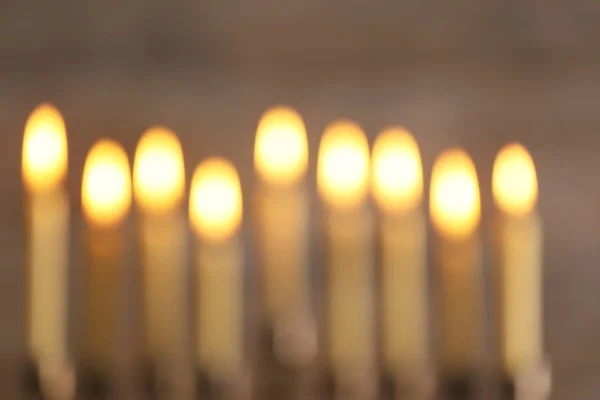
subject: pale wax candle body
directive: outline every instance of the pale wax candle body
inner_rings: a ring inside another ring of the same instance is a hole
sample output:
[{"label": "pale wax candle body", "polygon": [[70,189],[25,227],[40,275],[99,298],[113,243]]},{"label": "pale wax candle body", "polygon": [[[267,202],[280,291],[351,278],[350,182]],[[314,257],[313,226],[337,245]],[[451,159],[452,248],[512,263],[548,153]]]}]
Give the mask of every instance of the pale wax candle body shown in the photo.
[{"label": "pale wax candle body", "polygon": [[421,207],[398,216],[384,215],[380,224],[382,312],[382,355],[385,372],[391,376],[409,379],[414,374],[422,373],[430,364],[428,321],[426,257],[426,226]]},{"label": "pale wax candle body", "polygon": [[197,297],[196,305],[197,359],[198,367],[218,383],[232,383],[241,375],[243,364],[243,279],[242,273],[243,257],[241,244],[238,238],[234,237],[221,242],[213,243],[199,243],[196,261]]},{"label": "pale wax candle body", "polygon": [[111,228],[103,228],[90,225],[87,230],[87,238],[88,254],[84,277],[82,316],[82,328],[80,342],[80,358],[85,369],[106,376],[110,376],[115,368],[118,338],[118,310],[123,307],[121,292],[122,271],[124,267],[122,258],[124,247],[124,234],[119,227]]},{"label": "pale wax candle body", "polygon": [[498,237],[497,270],[499,286],[498,299],[500,323],[500,339],[501,359],[504,372],[511,376],[527,369],[537,367],[543,360],[542,315],[542,234],[539,216],[535,211],[524,216],[499,215],[497,230]]},{"label": "pale wax candle body", "polygon": [[308,207],[305,189],[303,185],[297,185],[290,188],[278,188],[263,186],[259,188],[256,198],[259,250],[264,301],[270,323],[275,324],[280,319],[290,318],[309,309],[307,260],[308,256]]},{"label": "pale wax candle body", "polygon": [[339,383],[352,384],[369,379],[375,371],[374,308],[372,248],[371,244],[372,222],[365,206],[348,212],[331,211],[326,215],[327,261],[327,310],[326,317],[328,324],[327,342],[329,357],[334,376]]},{"label": "pale wax candle body", "polygon": [[477,234],[472,234],[468,237],[454,240],[438,237],[435,255],[439,284],[438,300],[441,323],[438,328],[441,336],[440,344],[442,373],[451,377],[460,377],[471,376],[476,373],[480,366],[483,342],[483,310],[482,303],[483,299],[481,253],[481,246]]},{"label": "pale wax candle body", "polygon": [[182,211],[177,210],[166,214],[154,215],[147,213],[141,217],[140,232],[142,241],[144,317],[146,355],[151,363],[159,369],[159,373],[165,377],[177,379],[186,365],[188,336],[187,313],[188,307],[187,297],[189,293],[187,286],[187,247],[186,222]]},{"label": "pale wax candle body", "polygon": [[68,320],[68,311],[67,302],[68,294],[69,204],[66,194],[61,189],[49,193],[31,194],[28,201],[29,235],[29,304],[28,341],[30,354],[37,366],[48,373],[57,372],[68,367],[69,359],[67,342]]}]

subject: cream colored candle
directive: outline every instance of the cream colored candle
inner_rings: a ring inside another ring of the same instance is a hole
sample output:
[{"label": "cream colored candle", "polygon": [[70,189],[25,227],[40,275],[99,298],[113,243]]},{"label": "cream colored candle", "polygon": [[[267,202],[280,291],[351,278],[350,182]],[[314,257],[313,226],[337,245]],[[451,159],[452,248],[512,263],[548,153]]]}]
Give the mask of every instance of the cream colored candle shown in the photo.
[{"label": "cream colored candle", "polygon": [[243,333],[243,253],[238,234],[242,220],[242,197],[238,174],[235,168],[229,161],[219,158],[209,158],[198,165],[193,176],[190,194],[190,219],[198,240],[196,259],[197,294],[196,303],[196,365],[217,383],[232,383],[241,376],[244,359],[242,337]]},{"label": "cream colored candle", "polygon": [[30,116],[26,124],[23,143],[22,174],[27,196],[28,248],[28,349],[44,385],[52,384],[43,381],[65,380],[60,378],[70,374],[70,360],[67,343],[68,312],[67,301],[68,296],[69,234],[69,202],[63,186],[67,170],[68,161],[66,132],[62,116],[56,108],[48,104],[44,104],[37,107]]},{"label": "cream colored candle", "polygon": [[124,235],[122,224],[129,211],[131,202],[131,183],[130,170],[127,155],[119,143],[106,139],[101,139],[94,144],[88,153],[83,172],[82,193],[82,205],[87,225],[87,239],[88,261],[84,273],[84,283],[82,313],[82,326],[80,342],[80,358],[84,367],[101,374],[110,374],[114,368],[117,349],[117,331],[121,272],[123,268]]},{"label": "cream colored candle", "polygon": [[473,374],[479,367],[482,343],[482,269],[478,228],[480,217],[480,202],[478,182],[475,167],[469,155],[461,149],[451,149],[441,154],[434,164],[431,183],[430,210],[432,221],[436,232],[435,255],[435,263],[437,278],[439,285],[439,310],[441,319],[438,327],[440,334],[440,350],[442,373],[451,376],[463,376]]},{"label": "cream colored candle", "polygon": [[374,335],[375,315],[373,296],[372,227],[370,216],[365,203],[369,186],[369,147],[362,129],[351,121],[343,120],[331,124],[327,127],[321,140],[318,161],[318,189],[326,208],[325,221],[327,285],[326,290],[326,322],[328,358],[336,381],[340,384],[362,384],[375,370],[375,339]]},{"label": "cream colored candle", "polygon": [[381,330],[382,358],[385,372],[391,376],[401,376],[409,380],[411,376],[423,373],[430,363],[429,341],[426,266],[426,227],[422,209],[423,183],[421,160],[418,145],[410,133],[402,128],[394,127],[381,132],[375,142],[373,149],[373,170],[372,191],[380,212],[379,222],[381,287],[382,326]]},{"label": "cream colored candle", "polygon": [[309,218],[306,188],[304,182],[308,160],[308,147],[304,123],[300,115],[292,108],[279,106],[269,109],[263,116],[258,126],[255,147],[254,162],[260,185],[256,193],[255,206],[263,298],[270,323],[276,326],[279,322],[294,320],[302,314],[306,314],[309,308],[308,293],[308,222]]},{"label": "cream colored candle", "polygon": [[536,209],[537,195],[537,181],[534,163],[526,149],[521,144],[512,144],[504,147],[497,156],[494,167],[493,178],[493,191],[494,199],[499,211],[495,234],[496,238],[497,300],[499,306],[500,352],[503,371],[511,376],[538,366],[543,362],[542,313],[542,241],[541,222]]},{"label": "cream colored candle", "polygon": [[183,155],[180,142],[173,132],[163,127],[154,127],[145,132],[138,143],[134,164],[134,179],[133,184],[135,200],[140,210],[139,230],[141,247],[144,317],[145,354],[161,376],[173,381],[180,377],[185,367],[187,335],[186,309],[187,251],[186,224],[181,206],[185,190],[185,179]]}]

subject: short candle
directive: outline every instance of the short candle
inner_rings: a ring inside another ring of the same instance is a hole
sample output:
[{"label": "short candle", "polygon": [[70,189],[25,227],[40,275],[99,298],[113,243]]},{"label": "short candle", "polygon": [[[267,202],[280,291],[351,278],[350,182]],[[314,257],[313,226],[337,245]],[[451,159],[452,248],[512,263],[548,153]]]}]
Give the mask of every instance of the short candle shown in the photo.
[{"label": "short candle", "polygon": [[[316,346],[294,344],[295,337],[311,343],[314,329],[313,318],[309,297],[308,268],[308,245],[309,213],[305,179],[308,161],[308,146],[304,122],[299,113],[287,106],[277,106],[269,109],[264,113],[257,127],[254,155],[254,163],[259,182],[254,199],[255,220],[263,302],[265,306],[268,328],[273,338],[272,349],[280,362],[291,367],[299,367],[311,361],[316,353]],[[291,328],[295,332],[291,335],[286,334]]]},{"label": "short candle", "polygon": [[196,308],[196,366],[214,381],[220,384],[234,385],[238,381],[243,370],[244,355],[243,348],[243,269],[243,253],[238,234],[242,220],[242,195],[237,171],[229,161],[221,158],[209,158],[198,165],[193,176],[190,192],[190,221],[198,239],[196,258],[197,289]]},{"label": "short candle", "polygon": [[[141,249],[144,314],[145,352],[152,366],[158,374],[158,378],[166,378],[170,384],[185,380],[187,361],[188,326],[187,321],[188,276],[187,259],[187,224],[181,207],[185,193],[185,178],[184,163],[181,145],[176,135],[168,128],[157,126],[149,129],[143,134],[138,143],[134,162],[133,179],[134,197],[139,208],[139,229]],[[186,386],[183,381],[179,386]]]},{"label": "short candle", "polygon": [[86,373],[96,374],[104,379],[109,379],[116,365],[117,355],[123,350],[119,345],[119,311],[125,308],[123,287],[122,283],[126,266],[124,259],[126,237],[123,231],[123,224],[128,214],[131,204],[131,178],[128,158],[122,146],[113,140],[101,139],[92,146],[87,156],[83,172],[82,193],[82,205],[87,224],[86,234],[88,255],[88,261],[84,273],[84,280],[80,358]]},{"label": "short candle", "polygon": [[482,299],[482,278],[481,251],[478,230],[480,215],[480,202],[478,182],[475,167],[469,155],[463,149],[451,149],[442,153],[434,163],[431,182],[430,211],[433,224],[437,234],[435,250],[436,273],[439,285],[439,309],[441,320],[439,325],[441,362],[442,374],[449,379],[472,379],[478,370],[483,342]]},{"label": "short candle", "polygon": [[372,192],[380,213],[379,224],[379,246],[380,256],[382,324],[381,334],[383,367],[386,374],[405,385],[418,384],[414,381],[423,377],[430,362],[426,267],[426,224],[422,209],[423,179],[421,159],[418,145],[412,135],[402,127],[391,127],[381,132],[376,139],[373,148],[373,171]]},{"label": "short candle", "polygon": [[369,146],[362,129],[354,122],[343,120],[331,124],[326,129],[321,140],[318,161],[317,182],[320,195],[325,205],[326,271],[327,275],[326,322],[326,344],[328,359],[336,383],[342,387],[347,386],[367,397],[374,395],[375,350],[374,307],[373,294],[372,224],[365,204],[369,187]]},{"label": "short candle", "polygon": [[495,228],[496,247],[497,299],[499,307],[500,347],[500,355],[503,373],[513,378],[518,374],[540,366],[543,361],[542,312],[542,229],[541,222],[536,206],[538,195],[537,179],[534,163],[528,151],[521,144],[513,143],[502,148],[496,158],[493,174],[493,195],[498,210]]},{"label": "short candle", "polygon": [[51,104],[42,104],[32,112],[26,124],[23,142],[22,165],[22,175],[26,192],[26,214],[28,225],[28,342],[28,351],[41,382],[44,394],[50,397],[59,396],[69,397],[74,385],[67,345],[68,317],[69,217],[69,202],[64,186],[68,162],[67,139],[65,126],[61,113]]}]

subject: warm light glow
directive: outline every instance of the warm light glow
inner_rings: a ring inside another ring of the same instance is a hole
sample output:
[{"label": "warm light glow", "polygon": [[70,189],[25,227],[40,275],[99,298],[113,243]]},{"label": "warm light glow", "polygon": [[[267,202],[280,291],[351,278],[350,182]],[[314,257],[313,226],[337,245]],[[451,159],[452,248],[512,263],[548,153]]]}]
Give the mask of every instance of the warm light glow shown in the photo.
[{"label": "warm light glow", "polygon": [[236,233],[240,226],[242,218],[242,196],[239,179],[236,169],[229,161],[219,158],[210,158],[199,164],[194,173],[190,191],[190,219],[195,230],[201,238],[212,241],[219,241],[227,239]]},{"label": "warm light glow", "polygon": [[433,165],[430,199],[430,211],[434,226],[443,234],[458,239],[468,236],[477,228],[480,218],[480,199],[478,183],[475,167],[469,155],[461,149],[452,149],[441,154]]},{"label": "warm light glow", "polygon": [[529,213],[534,208],[537,201],[538,192],[536,172],[533,160],[527,150],[521,144],[515,143],[506,146],[500,150],[495,161],[493,173],[493,194],[496,203],[501,210],[507,213],[515,215],[523,215]]},{"label": "warm light glow", "polygon": [[64,181],[67,171],[68,158],[66,130],[62,116],[56,108],[49,104],[42,104],[35,109],[29,117],[25,127],[22,156],[22,171],[24,183],[29,190],[36,191],[45,191],[58,187]]},{"label": "warm light glow", "polygon": [[134,164],[134,178],[133,182],[135,199],[142,209],[152,212],[165,212],[176,208],[180,205],[184,195],[185,185],[184,163],[181,145],[176,135],[167,128],[155,127],[148,130],[140,139],[137,147]]},{"label": "warm light glow", "polygon": [[423,183],[421,159],[418,146],[412,135],[402,128],[391,128],[381,132],[374,143],[372,161],[373,159],[373,175],[372,188],[374,197],[379,207],[385,212],[396,213],[413,209],[422,201]]},{"label": "warm light glow", "polygon": [[361,128],[356,124],[347,120],[331,123],[326,129],[321,140],[319,153],[317,178],[319,191],[324,201],[333,208],[349,209],[357,206],[363,202],[368,192],[369,174],[369,148],[367,140]]},{"label": "warm light glow", "polygon": [[262,117],[257,129],[254,158],[255,168],[261,180],[274,185],[285,185],[292,184],[303,178],[306,172],[308,160],[308,148],[305,125],[301,116],[292,108],[281,106],[268,109]]},{"label": "warm light glow", "polygon": [[131,181],[128,157],[120,144],[114,141],[106,139],[101,139],[95,143],[88,153],[83,172],[82,195],[82,205],[87,218],[93,223],[103,226],[109,226],[117,224],[125,217],[129,210],[131,202]]}]

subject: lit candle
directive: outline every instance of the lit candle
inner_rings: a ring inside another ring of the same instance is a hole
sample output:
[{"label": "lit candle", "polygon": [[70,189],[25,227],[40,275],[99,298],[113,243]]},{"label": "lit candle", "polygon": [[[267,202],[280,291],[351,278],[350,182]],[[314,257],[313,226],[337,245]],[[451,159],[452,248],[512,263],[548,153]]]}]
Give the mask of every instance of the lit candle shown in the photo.
[{"label": "lit candle", "polygon": [[421,159],[417,143],[409,132],[401,128],[391,128],[382,132],[376,139],[373,149],[373,170],[372,191],[380,212],[379,231],[380,242],[382,325],[382,356],[385,372],[390,376],[406,379],[424,372],[430,361],[428,340],[429,336],[427,314],[427,284],[425,263],[426,245],[426,226],[422,208],[423,186]]},{"label": "lit candle", "polygon": [[185,179],[183,155],[180,142],[174,133],[166,128],[155,127],[148,130],[141,138],[138,144],[134,164],[134,176],[133,185],[135,200],[140,209],[140,233],[141,247],[144,314],[145,352],[152,366],[158,368],[159,378],[166,378],[173,383],[182,378],[185,366],[187,336],[186,312],[187,284],[186,252],[187,250],[186,223],[181,207],[185,190]]},{"label": "lit candle", "polygon": [[193,176],[190,192],[190,220],[198,240],[196,259],[197,299],[196,304],[197,366],[215,382],[221,384],[231,384],[239,378],[243,367],[243,347],[242,343],[243,303],[243,255],[238,233],[242,220],[242,197],[238,174],[234,166],[230,162],[220,158],[211,158],[202,162],[196,169]]},{"label": "lit candle", "polygon": [[[269,321],[272,327],[286,329],[286,325],[295,325],[310,313],[308,294],[308,203],[304,179],[307,168],[308,156],[308,147],[304,123],[300,115],[291,108],[279,106],[268,110],[263,116],[258,126],[255,147],[255,168],[260,180],[260,186],[256,193],[256,216],[263,295]],[[288,349],[282,349],[284,354],[276,354],[282,362],[295,363],[304,361],[302,355]],[[288,357],[294,354],[301,357]],[[276,339],[279,333],[275,332]]]},{"label": "lit candle", "polygon": [[461,149],[453,149],[440,154],[433,167],[430,200],[430,211],[433,224],[436,231],[435,263],[439,286],[439,308],[441,320],[438,325],[441,336],[440,351],[442,372],[449,380],[462,379],[469,380],[477,372],[482,340],[482,284],[481,280],[482,270],[478,228],[480,217],[480,200],[478,183],[475,167],[469,155]]},{"label": "lit candle", "polygon": [[369,187],[369,146],[363,131],[353,122],[343,120],[334,123],[327,127],[320,143],[317,178],[319,193],[326,206],[325,222],[326,236],[327,299],[326,304],[328,358],[332,368],[333,376],[338,385],[348,385],[360,391],[357,385],[369,385],[375,369],[373,287],[373,270],[371,237],[372,229],[370,217],[365,203]]},{"label": "lit candle", "polygon": [[63,187],[68,163],[66,131],[62,116],[58,110],[49,104],[42,104],[33,111],[26,124],[23,143],[22,168],[23,179],[27,194],[28,250],[28,350],[41,381],[47,391],[62,390],[53,384],[63,381],[63,390],[71,391],[73,386],[67,342],[67,329],[68,323],[67,300],[68,294],[69,202]]},{"label": "lit candle", "polygon": [[512,144],[503,148],[497,156],[494,167],[493,178],[493,194],[499,213],[495,232],[497,241],[496,255],[498,284],[497,288],[500,322],[500,352],[503,370],[509,377],[515,377],[519,373],[539,366],[543,360],[542,317],[542,243],[541,221],[536,209],[537,195],[537,181],[534,163],[526,149],[521,144]]},{"label": "lit candle", "polygon": [[125,239],[122,225],[129,211],[131,202],[131,183],[130,170],[127,155],[119,143],[106,139],[101,139],[94,144],[88,153],[83,172],[82,193],[82,206],[87,224],[87,239],[88,261],[84,274],[84,283],[82,313],[82,328],[80,342],[80,359],[85,372],[104,377],[110,376],[116,365],[118,326],[118,311],[126,305],[121,302],[121,284],[124,268],[124,247]]}]

